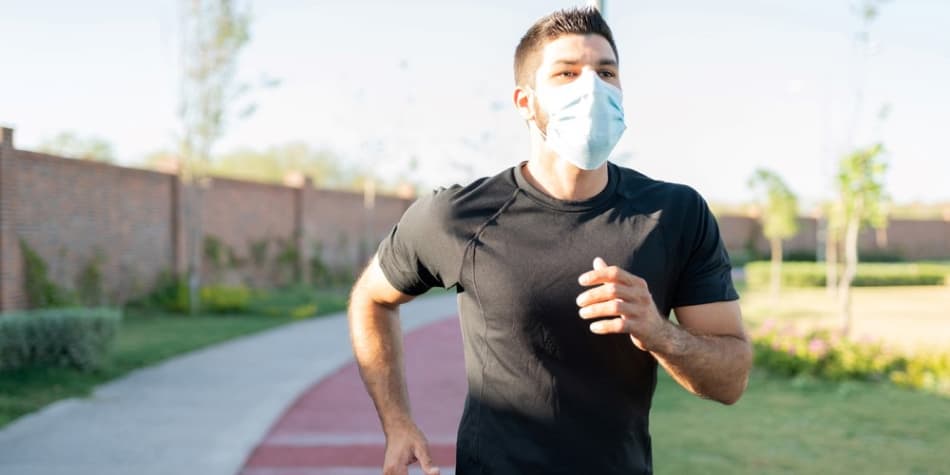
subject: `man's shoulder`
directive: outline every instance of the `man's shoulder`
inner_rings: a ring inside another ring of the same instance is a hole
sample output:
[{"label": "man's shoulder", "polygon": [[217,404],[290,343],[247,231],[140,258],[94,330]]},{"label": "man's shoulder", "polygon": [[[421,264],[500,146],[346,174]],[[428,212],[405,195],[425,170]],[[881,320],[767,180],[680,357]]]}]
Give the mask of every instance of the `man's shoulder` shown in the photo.
[{"label": "man's shoulder", "polygon": [[509,200],[517,188],[512,175],[513,168],[509,168],[495,175],[482,177],[465,184],[456,184],[436,188],[418,198],[414,206],[424,207],[433,219],[444,222],[475,220],[489,217]]},{"label": "man's shoulder", "polygon": [[664,181],[650,177],[634,169],[614,164],[620,173],[619,193],[628,199],[643,203],[680,207],[688,205],[695,205],[696,200],[703,200],[696,189],[686,184]]}]

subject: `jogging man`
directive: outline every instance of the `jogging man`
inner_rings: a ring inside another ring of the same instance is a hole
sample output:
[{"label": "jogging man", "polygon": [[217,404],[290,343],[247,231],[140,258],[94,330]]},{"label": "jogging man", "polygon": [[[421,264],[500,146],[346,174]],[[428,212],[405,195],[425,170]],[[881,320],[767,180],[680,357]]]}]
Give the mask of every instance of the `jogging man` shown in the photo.
[{"label": "jogging man", "polygon": [[[617,50],[610,29],[595,8],[561,10],[540,19],[527,32],[516,49],[514,105],[530,127],[531,157],[497,175],[437,190],[416,200],[388,235],[353,289],[349,310],[352,342],[363,380],[379,414],[386,437],[385,474],[406,474],[408,465],[418,462],[427,473],[439,473],[425,438],[411,416],[404,375],[398,306],[433,287],[456,288],[469,389],[457,437],[456,474],[618,474],[653,473],[648,418],[659,363],[688,392],[729,405],[737,401],[746,387],[752,356],[730,274],[730,264],[715,220],[703,198],[688,186],[657,181],[606,160],[625,128]],[[672,309],[679,324],[668,320]]]}]

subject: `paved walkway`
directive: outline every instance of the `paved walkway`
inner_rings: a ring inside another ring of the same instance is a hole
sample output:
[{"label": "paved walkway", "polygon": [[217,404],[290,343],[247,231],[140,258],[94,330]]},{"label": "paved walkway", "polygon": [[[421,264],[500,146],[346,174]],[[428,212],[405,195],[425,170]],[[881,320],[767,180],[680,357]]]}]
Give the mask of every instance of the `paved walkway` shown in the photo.
[{"label": "paved walkway", "polygon": [[[126,475],[175,474],[236,475],[248,461],[246,473],[299,475],[323,473],[356,474],[364,471],[309,470],[310,465],[298,464],[304,471],[267,472],[270,450],[288,445],[319,451],[326,448],[379,450],[378,422],[370,426],[368,418],[376,416],[358,401],[368,402],[366,393],[353,377],[352,356],[345,314],[341,313],[285,326],[174,358],[98,388],[90,398],[63,400],[0,429],[0,474],[33,475]],[[452,320],[456,311],[454,295],[418,299],[403,307],[402,324],[407,333],[433,322]],[[326,428],[302,415],[313,402],[322,407],[329,402],[352,405],[339,405]],[[420,340],[412,333],[407,343],[407,365],[419,369],[422,345],[435,344],[437,340]],[[427,414],[421,423],[424,429],[432,428],[442,442],[448,443],[445,420]],[[429,374],[409,374],[410,385],[427,387]],[[330,460],[336,466],[359,467],[338,457]],[[288,434],[289,444],[281,445],[283,435]],[[429,412],[417,404],[418,415]],[[284,410],[302,394],[288,413]],[[449,357],[439,364],[451,365]],[[299,449],[296,454],[312,452]]]},{"label": "paved walkway", "polygon": [[[378,475],[383,462],[385,442],[372,401],[365,390],[355,363],[350,363],[328,377],[315,384],[296,401],[273,427],[261,444],[250,456],[241,475]],[[407,376],[414,416],[429,441],[433,459],[444,475],[454,474],[456,433],[464,402],[466,386],[461,334],[457,319],[452,318],[427,325],[408,334],[405,340],[405,353]],[[409,473],[423,473],[417,468]]]}]

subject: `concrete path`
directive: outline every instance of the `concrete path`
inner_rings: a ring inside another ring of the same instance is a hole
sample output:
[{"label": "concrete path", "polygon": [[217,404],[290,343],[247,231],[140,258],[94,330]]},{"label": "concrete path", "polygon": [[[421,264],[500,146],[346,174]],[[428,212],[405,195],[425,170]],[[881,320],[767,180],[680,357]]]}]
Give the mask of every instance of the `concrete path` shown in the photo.
[{"label": "concrete path", "polygon": [[[302,392],[352,360],[346,318],[342,313],[296,323],[184,355],[135,372],[126,377],[98,388],[90,398],[63,400],[0,429],[0,474],[33,475],[123,475],[176,474],[235,475],[280,415]],[[403,330],[409,331],[435,321],[454,318],[456,311],[454,294],[420,299],[402,307]],[[362,387],[355,397],[366,397]]]}]

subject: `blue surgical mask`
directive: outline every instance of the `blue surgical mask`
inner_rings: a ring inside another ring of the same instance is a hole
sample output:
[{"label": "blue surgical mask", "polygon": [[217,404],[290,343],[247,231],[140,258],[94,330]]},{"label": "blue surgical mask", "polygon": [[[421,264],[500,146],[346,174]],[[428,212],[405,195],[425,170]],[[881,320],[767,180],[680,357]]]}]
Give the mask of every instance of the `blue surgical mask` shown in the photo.
[{"label": "blue surgical mask", "polygon": [[548,114],[546,133],[542,132],[548,147],[554,151],[562,158],[583,170],[594,170],[604,164],[626,128],[622,103],[622,93],[620,89],[602,80],[595,71],[585,70],[580,76],[568,84],[544,89],[535,92],[539,104]]}]

